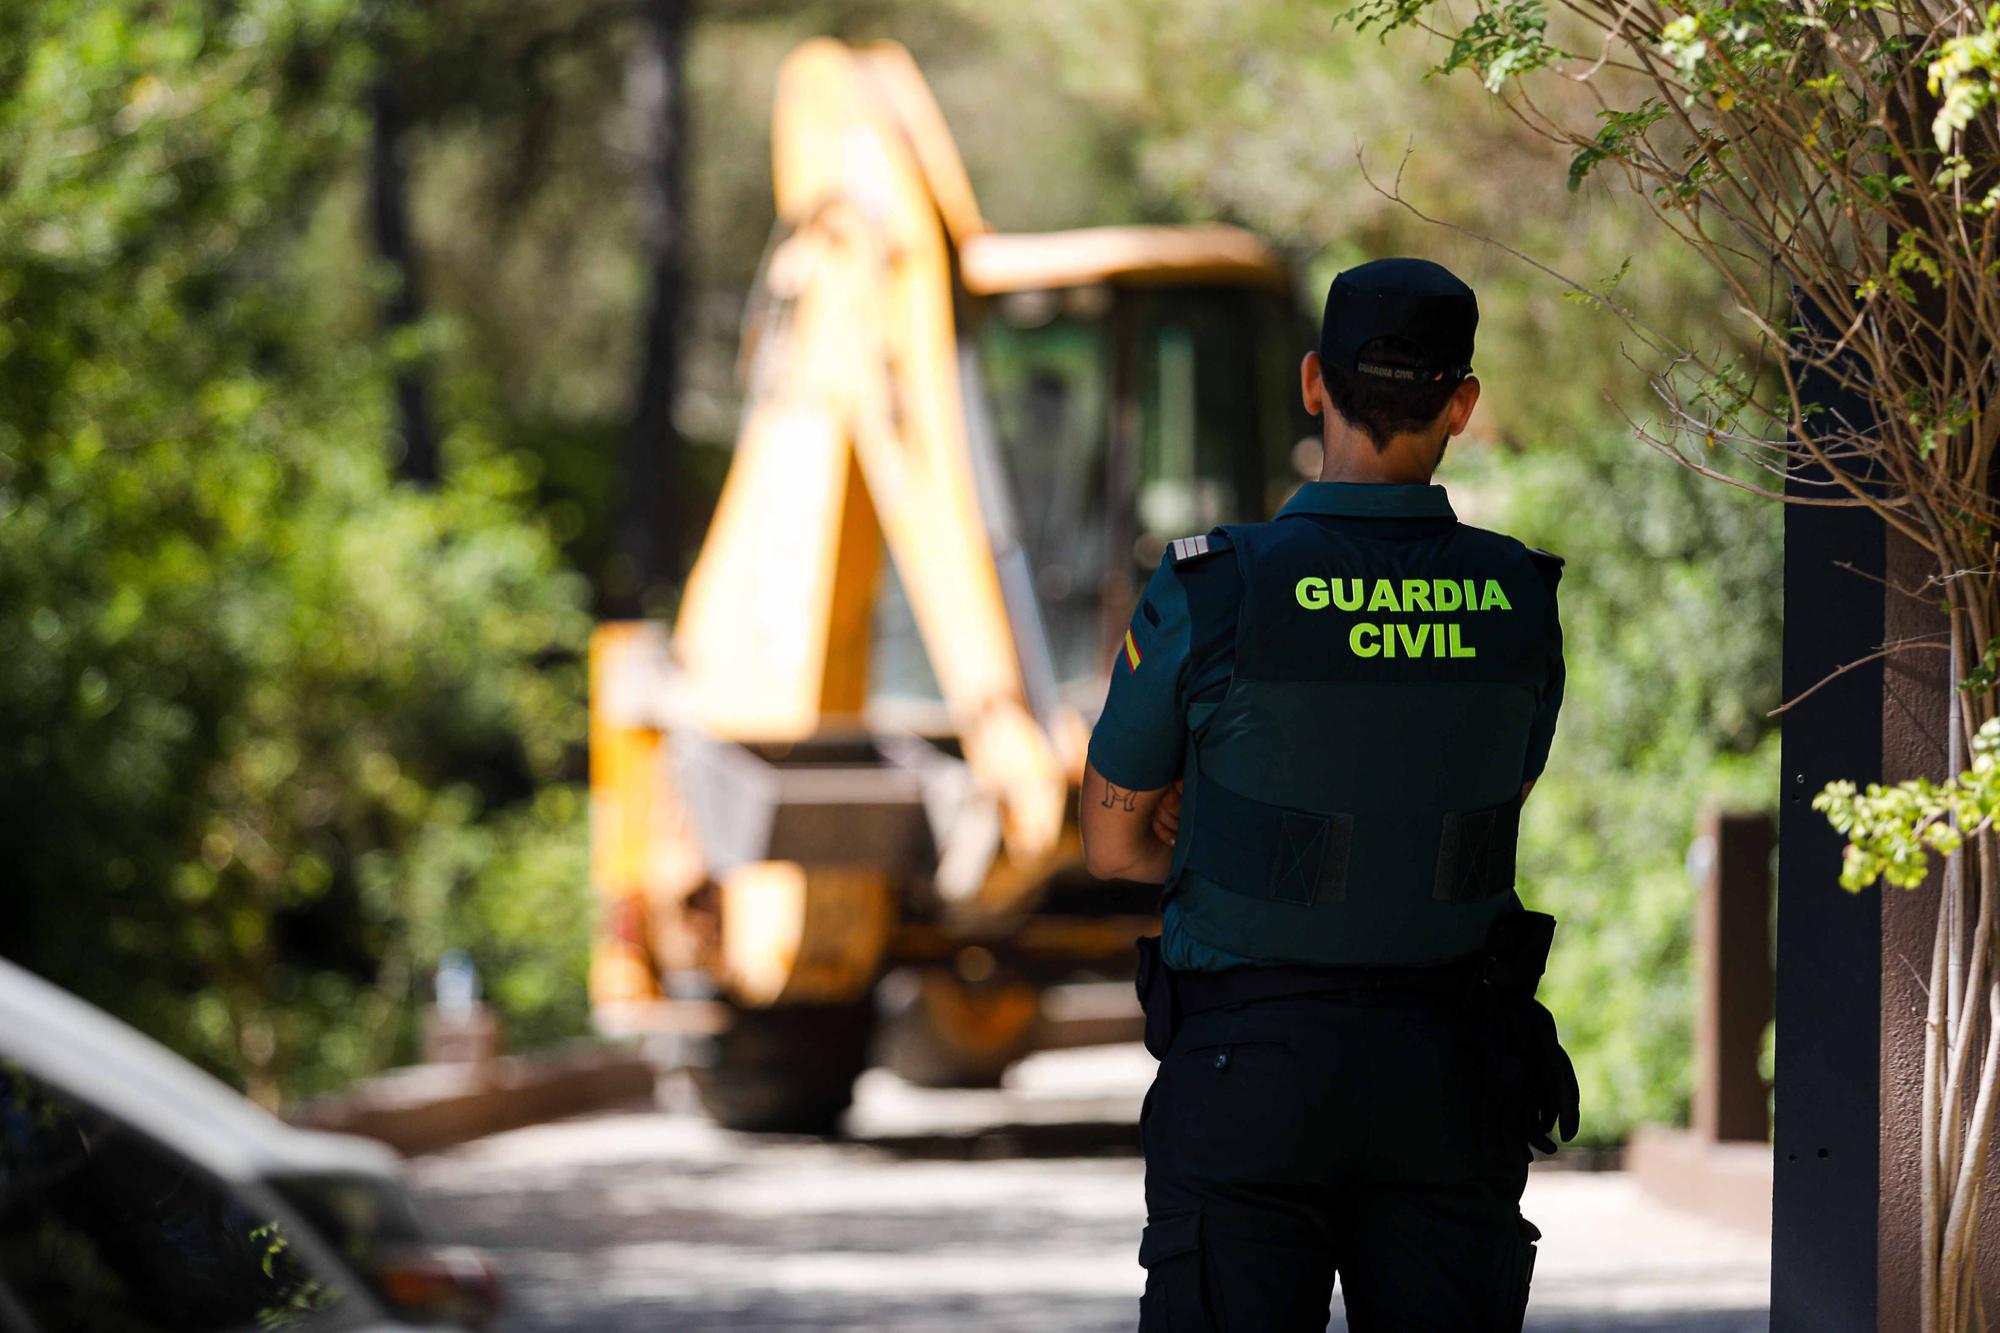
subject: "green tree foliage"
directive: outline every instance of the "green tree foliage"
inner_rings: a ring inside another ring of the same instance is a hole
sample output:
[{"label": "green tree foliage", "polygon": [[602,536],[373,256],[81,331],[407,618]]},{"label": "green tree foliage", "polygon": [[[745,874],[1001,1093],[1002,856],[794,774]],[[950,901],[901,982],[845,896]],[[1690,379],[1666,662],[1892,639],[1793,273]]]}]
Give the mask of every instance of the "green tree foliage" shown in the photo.
[{"label": "green tree foliage", "polygon": [[1835,781],[1814,797],[1812,808],[1826,814],[1835,829],[1847,838],[1840,883],[1855,893],[1881,880],[1900,889],[1921,887],[1929,871],[1931,854],[1949,857],[1962,849],[1968,839],[1990,835],[2000,807],[2000,719],[1988,719],[1972,737],[1972,768],[1944,780],[1914,779],[1888,785],[1869,783],[1863,788],[1848,780]]},{"label": "green tree foliage", "polygon": [[447,436],[448,480],[433,492],[393,486],[389,476],[387,375],[401,347],[378,346],[355,312],[367,270],[326,271],[316,239],[354,224],[326,201],[365,131],[358,88],[370,71],[351,4],[73,2],[9,7],[0,20],[0,562],[0,826],[10,865],[0,947],[270,1098],[380,1065],[399,1047],[409,1000],[438,949],[456,943],[484,956],[500,1001],[534,1029],[576,1023],[585,935],[579,796],[559,780],[578,735],[584,592],[530,508],[533,471],[467,428]]}]

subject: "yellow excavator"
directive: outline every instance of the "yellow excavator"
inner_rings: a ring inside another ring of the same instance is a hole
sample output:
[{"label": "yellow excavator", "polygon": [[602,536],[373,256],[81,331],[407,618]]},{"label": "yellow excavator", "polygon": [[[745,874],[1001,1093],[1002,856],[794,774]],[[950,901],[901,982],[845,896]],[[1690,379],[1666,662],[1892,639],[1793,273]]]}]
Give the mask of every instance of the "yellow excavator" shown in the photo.
[{"label": "yellow excavator", "polygon": [[750,300],[742,356],[747,402],[732,465],[674,623],[605,623],[594,634],[590,665],[591,868],[605,914],[591,969],[592,1012],[602,1031],[668,1035],[714,1119],[736,1129],[817,1132],[834,1126],[871,1058],[927,1085],[986,1085],[1037,1044],[1133,1036],[1127,1015],[1051,1014],[1053,998],[1130,974],[1133,937],[1155,929],[1156,889],[1094,881],[1083,872],[1074,813],[1089,725],[1136,594],[1170,539],[1268,512],[1296,480],[1293,375],[1300,328],[1286,267],[1264,242],[1232,226],[1121,226],[1019,236],[988,228],[939,107],[905,49],[816,39],[793,51],[779,73],[772,140],[777,226]]}]

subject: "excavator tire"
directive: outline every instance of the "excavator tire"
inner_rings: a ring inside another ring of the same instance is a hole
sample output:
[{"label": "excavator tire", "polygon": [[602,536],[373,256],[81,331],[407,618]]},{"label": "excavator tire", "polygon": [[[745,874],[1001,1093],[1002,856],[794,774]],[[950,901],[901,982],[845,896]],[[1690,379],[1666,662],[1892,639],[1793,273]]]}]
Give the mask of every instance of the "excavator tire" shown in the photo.
[{"label": "excavator tire", "polygon": [[736,1008],[733,1024],[716,1038],[713,1061],[694,1072],[695,1087],[705,1111],[722,1127],[743,1132],[830,1135],[852,1102],[854,1081],[867,1066],[874,1014],[871,1000],[867,997],[848,1004],[786,1006],[764,1009]]},{"label": "excavator tire", "polygon": [[878,1047],[882,1064],[911,1084],[931,1088],[983,1088],[999,1086],[1006,1070],[1029,1050],[1040,999],[1038,988],[1015,981],[970,984],[941,969],[932,969],[899,988],[885,1014]]}]

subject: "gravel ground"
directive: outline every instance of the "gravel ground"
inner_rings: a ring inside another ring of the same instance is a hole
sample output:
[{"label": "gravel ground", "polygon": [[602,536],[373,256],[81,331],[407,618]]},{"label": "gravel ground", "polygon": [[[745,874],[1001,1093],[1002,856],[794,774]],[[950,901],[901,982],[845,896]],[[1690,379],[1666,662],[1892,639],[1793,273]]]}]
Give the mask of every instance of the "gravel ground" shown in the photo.
[{"label": "gravel ground", "polygon": [[[1011,1073],[1007,1089],[989,1092],[922,1092],[878,1071],[865,1077],[845,1141],[751,1138],[721,1131],[679,1108],[566,1121],[500,1135],[410,1164],[421,1207],[440,1235],[486,1246],[506,1273],[511,1309],[501,1333],[585,1333],[836,1330],[1021,1330],[1025,1333],[1102,1333],[1132,1329],[1142,1276],[1133,1256],[1143,1212],[1135,1119],[1152,1063],[1137,1046],[1039,1054]],[[1768,1236],[1716,1226],[1648,1199],[1622,1173],[1536,1170],[1523,1210],[1543,1231],[1528,1329],[1736,1333],[1768,1327]]]}]

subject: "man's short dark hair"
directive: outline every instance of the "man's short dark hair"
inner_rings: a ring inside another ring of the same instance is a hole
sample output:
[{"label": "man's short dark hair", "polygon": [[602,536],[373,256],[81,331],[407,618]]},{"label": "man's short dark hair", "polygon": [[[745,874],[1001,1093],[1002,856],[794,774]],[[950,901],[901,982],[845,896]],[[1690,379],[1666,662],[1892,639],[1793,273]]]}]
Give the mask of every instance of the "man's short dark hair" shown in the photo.
[{"label": "man's short dark hair", "polygon": [[[1440,379],[1401,379],[1339,367],[1322,361],[1321,372],[1330,406],[1351,425],[1365,433],[1378,451],[1385,449],[1395,435],[1425,428],[1436,420],[1463,378],[1452,374]],[[1389,370],[1425,371],[1426,363],[1422,353],[1394,338],[1379,338],[1363,346],[1360,363]]]}]

